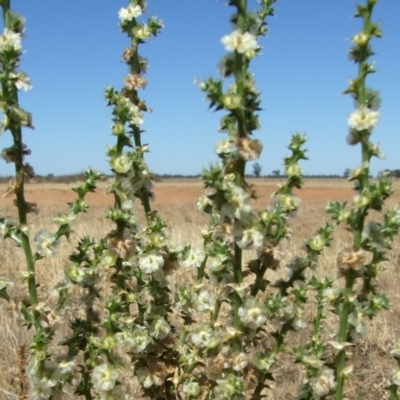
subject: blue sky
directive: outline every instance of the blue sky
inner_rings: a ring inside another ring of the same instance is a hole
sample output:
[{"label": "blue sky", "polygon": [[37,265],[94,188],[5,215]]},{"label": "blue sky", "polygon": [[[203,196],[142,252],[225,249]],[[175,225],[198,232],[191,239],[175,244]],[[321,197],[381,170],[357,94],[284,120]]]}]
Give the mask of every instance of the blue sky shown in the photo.
[{"label": "blue sky", "polygon": [[[118,10],[129,3],[125,0],[36,1],[12,0],[12,8],[26,17],[27,31],[23,45],[25,52],[21,69],[31,77],[33,90],[21,94],[20,99],[23,108],[33,113],[34,130],[24,130],[24,140],[33,151],[28,160],[39,174],[64,174],[80,172],[90,166],[104,172],[109,170],[105,151],[115,140],[110,133],[111,115],[102,95],[109,84],[121,89],[127,69],[120,59],[123,49],[128,46],[128,40],[118,27]],[[291,134],[299,130],[307,134],[310,160],[302,164],[305,174],[342,174],[345,168],[359,165],[360,148],[346,145],[347,116],[353,109],[351,97],[341,95],[349,79],[356,76],[356,67],[347,57],[351,37],[360,30],[362,20],[352,18],[355,8],[355,1],[321,0],[277,1],[276,16],[269,19],[270,29],[267,38],[262,38],[263,54],[251,64],[258,86],[262,93],[261,129],[254,134],[264,143],[264,150],[259,161],[263,168],[262,174],[270,174],[273,169],[282,169],[282,159],[287,153],[286,144]],[[203,94],[194,83],[195,78],[201,79],[217,74],[217,63],[226,52],[219,39],[232,31],[228,18],[233,11],[223,0],[148,0],[148,15],[158,15],[166,25],[161,35],[142,47],[142,54],[149,58],[148,87],[140,93],[154,113],[145,115],[143,142],[150,144],[151,151],[147,159],[152,171],[157,173],[198,174],[204,166],[217,159],[213,152],[215,142],[224,137],[217,131],[222,112],[210,112]],[[388,159],[373,161],[372,173],[387,168],[400,168],[400,102],[398,96],[400,92],[400,25],[398,21],[400,2],[396,0],[383,0],[376,6],[375,19],[381,21],[384,38],[373,42],[378,73],[369,78],[369,86],[380,91],[382,96],[382,118],[372,138],[382,143],[381,149]],[[12,167],[1,162],[0,175],[12,174]],[[0,139],[2,148],[10,145],[10,135],[7,131]],[[249,5],[255,9],[257,2],[249,0]]]}]

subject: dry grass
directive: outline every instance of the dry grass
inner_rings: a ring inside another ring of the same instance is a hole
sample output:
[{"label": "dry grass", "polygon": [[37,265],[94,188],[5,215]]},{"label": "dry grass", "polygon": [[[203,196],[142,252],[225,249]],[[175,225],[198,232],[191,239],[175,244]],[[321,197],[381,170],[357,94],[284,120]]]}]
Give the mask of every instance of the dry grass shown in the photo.
[{"label": "dry grass", "polygon": [[[389,351],[393,344],[397,342],[400,332],[399,322],[400,310],[399,293],[398,288],[400,284],[400,244],[398,239],[394,244],[384,271],[378,279],[379,289],[387,293],[391,301],[391,310],[380,314],[374,321],[366,339],[358,341],[354,348],[351,362],[355,365],[357,381],[348,383],[346,397],[350,399],[382,399],[387,397],[384,388],[388,382],[395,363],[390,357]],[[23,327],[17,304],[18,300],[27,295],[26,289],[21,282],[21,277],[25,267],[22,251],[14,247],[11,242],[7,241],[0,244],[0,255],[1,275],[11,278],[16,284],[9,291],[13,301],[9,303],[2,300],[0,304],[0,355],[0,399],[25,399],[26,387],[23,374],[25,348],[29,347],[31,333]],[[156,206],[160,214],[168,221],[170,244],[190,244],[201,247],[201,230],[207,226],[207,218],[196,211],[194,205],[164,204],[160,203]],[[292,221],[293,235],[292,239],[283,244],[281,250],[284,255],[282,266],[295,255],[300,254],[302,245],[326,218],[324,211],[326,200],[303,201],[297,217]],[[60,247],[58,257],[37,263],[37,280],[40,284],[39,293],[41,299],[46,300],[53,285],[63,279],[64,268],[68,263],[68,255],[72,249],[74,242],[70,244],[64,241]],[[274,392],[269,399],[294,399],[301,380],[298,368],[289,357],[285,357],[275,373],[276,382]],[[74,238],[88,234],[98,238],[104,236],[110,228],[110,222],[103,218],[104,207],[94,207],[87,214],[80,216],[73,222]],[[322,255],[317,273],[321,277],[328,275],[336,277],[335,268],[336,254],[350,243],[349,234],[344,230],[339,230],[335,235],[334,245]],[[30,228],[32,234],[44,227],[55,230],[49,219],[56,213],[67,210],[67,206],[60,203],[49,206],[37,217],[32,218]],[[327,335],[336,331],[337,320],[330,316],[325,325]],[[290,335],[288,339],[291,344],[300,343],[306,334],[300,331]],[[319,182],[311,180],[317,189],[325,186],[332,187],[333,182]],[[12,217],[13,210],[9,207],[2,207],[0,214]],[[285,274],[283,266],[277,274]],[[175,185],[188,185],[189,183],[180,182]],[[160,186],[165,186],[166,182],[160,182]],[[142,214],[140,209],[137,214]]]}]

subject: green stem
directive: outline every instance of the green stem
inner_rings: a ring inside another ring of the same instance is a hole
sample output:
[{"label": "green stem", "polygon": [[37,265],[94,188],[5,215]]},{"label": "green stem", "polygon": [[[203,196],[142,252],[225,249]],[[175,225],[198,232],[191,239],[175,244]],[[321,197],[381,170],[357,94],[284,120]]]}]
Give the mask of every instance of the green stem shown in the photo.
[{"label": "green stem", "polygon": [[[148,219],[151,212],[151,208],[149,198],[147,191],[142,191],[141,194],[141,198],[144,210],[146,214],[146,215]],[[139,128],[135,127],[134,127],[133,131],[134,137],[135,146],[137,147],[141,147],[141,139],[140,132]]]},{"label": "green stem", "polygon": [[[351,309],[351,304],[348,299],[351,294],[352,294],[354,281],[355,281],[355,275],[354,271],[350,269],[346,277],[346,286],[344,292],[344,303],[340,316],[339,343],[347,342],[348,333],[349,329],[349,324],[348,320]],[[345,356],[346,352],[345,348],[338,352],[336,359],[336,377],[337,381],[336,394],[336,400],[343,400],[343,392],[345,379],[342,374],[345,366]]]},{"label": "green stem", "polygon": [[[18,213],[19,225],[23,226],[27,224],[27,216],[26,203],[24,195],[23,147],[22,138],[22,131],[21,126],[16,126],[14,123],[10,129],[13,139],[15,151],[15,166],[16,186],[15,191]],[[29,276],[28,282],[31,305],[36,305],[38,301],[36,286],[35,271],[35,264],[29,238],[25,233],[21,232],[22,247],[24,252]],[[2,89],[4,97],[10,105],[18,104],[18,94],[16,89],[11,90],[2,82]],[[10,28],[10,0],[4,0],[2,5],[4,26]],[[34,312],[35,327],[39,330],[41,326],[39,323],[37,314]]]},{"label": "green stem", "polygon": [[219,313],[222,303],[220,300],[216,300],[215,303],[214,310],[212,314],[212,322],[215,323],[217,321]]},{"label": "green stem", "polygon": [[[131,44],[134,50],[130,63],[130,74],[140,73],[140,69],[138,49],[138,43],[136,38],[131,34]],[[151,209],[149,198],[147,191],[141,191],[141,200],[146,216],[148,222],[150,217]],[[140,147],[142,146],[141,142],[141,138],[140,129],[136,126],[131,126],[135,145],[135,147]],[[137,91],[133,91],[130,99],[135,105],[138,101],[138,96]]]},{"label": "green stem", "polygon": [[398,390],[398,386],[394,384],[393,384],[389,387],[390,395],[389,400],[398,400],[397,392]]}]

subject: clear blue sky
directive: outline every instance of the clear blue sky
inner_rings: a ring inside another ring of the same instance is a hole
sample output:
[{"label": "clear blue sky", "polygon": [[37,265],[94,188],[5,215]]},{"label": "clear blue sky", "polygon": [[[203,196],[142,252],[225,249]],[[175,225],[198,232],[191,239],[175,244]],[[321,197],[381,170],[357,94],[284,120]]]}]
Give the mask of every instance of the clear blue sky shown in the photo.
[{"label": "clear blue sky", "polygon": [[[128,40],[118,27],[118,10],[129,2],[120,0],[80,0],[66,1],[44,0],[36,1],[12,0],[12,8],[26,17],[27,31],[23,46],[25,52],[21,68],[30,76],[34,89],[20,96],[22,106],[33,113],[34,130],[24,130],[25,141],[33,151],[29,160],[38,174],[65,174],[79,172],[90,166],[108,173],[106,147],[115,142],[110,133],[111,115],[103,99],[104,88],[109,84],[121,89],[127,69],[120,61],[123,49],[128,46]],[[347,116],[353,109],[352,99],[340,93],[346,88],[348,79],[356,76],[356,66],[348,60],[349,39],[360,30],[362,20],[351,18],[355,9],[355,1],[341,0],[277,0],[276,16],[269,19],[270,29],[268,37],[262,39],[263,55],[253,62],[253,71],[262,94],[261,129],[254,134],[265,143],[260,162],[266,175],[281,167],[282,159],[287,153],[285,146],[292,132],[301,131],[307,133],[310,160],[301,165],[307,174],[342,174],[346,167],[355,167],[359,162],[359,147],[349,147],[344,140],[347,134]],[[219,39],[230,32],[229,16],[233,10],[225,1],[209,0],[148,0],[148,16],[157,15],[166,23],[163,33],[142,47],[143,55],[149,58],[148,87],[140,93],[155,112],[145,115],[143,142],[150,144],[151,153],[147,159],[152,171],[158,173],[195,174],[217,158],[213,152],[215,142],[223,137],[217,130],[221,112],[209,112],[203,94],[193,82],[217,73],[217,62],[226,53]],[[375,19],[381,20],[384,38],[373,42],[378,73],[369,80],[369,86],[379,90],[383,99],[381,120],[372,139],[382,143],[381,150],[388,156],[385,161],[375,160],[372,166],[373,173],[385,168],[400,168],[400,26],[399,22],[400,4],[399,0],[382,0],[376,7]],[[12,168],[1,160],[0,175],[12,174]],[[0,139],[3,147],[10,145],[10,136],[7,131]],[[256,1],[249,0],[250,7],[256,7]]]}]

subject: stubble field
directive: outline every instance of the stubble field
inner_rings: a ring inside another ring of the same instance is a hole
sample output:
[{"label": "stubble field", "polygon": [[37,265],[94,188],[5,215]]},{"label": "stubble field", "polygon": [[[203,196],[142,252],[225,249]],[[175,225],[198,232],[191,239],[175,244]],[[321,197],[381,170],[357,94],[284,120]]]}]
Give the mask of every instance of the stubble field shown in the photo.
[{"label": "stubble field", "polygon": [[[380,290],[386,292],[391,301],[391,310],[380,314],[374,321],[366,338],[358,341],[353,350],[351,363],[356,367],[357,383],[348,382],[346,395],[347,399],[382,399],[387,397],[384,387],[388,382],[395,363],[389,353],[392,346],[400,340],[400,238],[397,238],[383,272],[378,279]],[[23,380],[18,362],[23,346],[29,347],[29,333],[23,325],[18,310],[18,300],[27,295],[25,285],[20,281],[26,268],[21,249],[16,248],[10,241],[0,242],[0,275],[11,279],[16,283],[9,291],[13,301],[9,303],[0,299],[0,399],[20,399],[20,385]],[[156,197],[152,207],[158,211],[168,223],[169,240],[171,244],[189,244],[202,247],[201,231],[207,226],[207,217],[199,212],[195,206],[196,200],[204,191],[201,180],[182,180],[159,181],[155,188]],[[285,276],[285,263],[295,256],[302,254],[301,246],[327,219],[324,209],[328,201],[350,200],[354,194],[351,183],[344,180],[314,180],[306,180],[304,189],[295,193],[302,199],[299,212],[291,221],[292,238],[281,245],[282,258],[280,270],[275,274]],[[50,296],[49,291],[55,284],[63,279],[64,269],[68,264],[68,256],[78,237],[88,235],[98,238],[105,236],[111,227],[110,222],[103,217],[105,209],[112,204],[112,197],[105,194],[106,185],[102,183],[96,194],[90,194],[87,199],[91,207],[88,213],[79,216],[72,224],[74,232],[71,243],[63,241],[55,258],[37,262],[37,279],[41,300],[46,301]],[[57,213],[69,211],[67,203],[75,198],[71,188],[75,185],[53,184],[30,184],[26,186],[26,200],[38,204],[41,214],[30,216],[29,227],[32,236],[44,226],[55,232],[56,227],[50,220]],[[274,392],[269,399],[294,399],[301,379],[297,366],[288,359],[280,369],[275,370],[274,375],[276,380]],[[336,279],[335,263],[338,252],[351,244],[351,238],[344,228],[335,232],[333,245],[322,255],[317,273],[320,277],[330,275]],[[255,185],[259,200],[253,204],[256,209],[262,209],[272,201],[271,196],[280,180],[253,179],[249,182]],[[0,198],[0,215],[14,219],[16,211],[11,198]],[[388,202],[387,207],[400,206],[400,182],[395,182],[396,193]],[[336,320],[331,316],[325,325],[327,335],[336,331]],[[299,331],[288,336],[289,343],[300,343],[303,334]],[[138,220],[143,222],[143,211],[138,203],[136,207]],[[0,192],[5,193],[6,185],[0,185]],[[63,321],[67,330],[67,321]],[[138,397],[132,393],[132,399]]]}]

